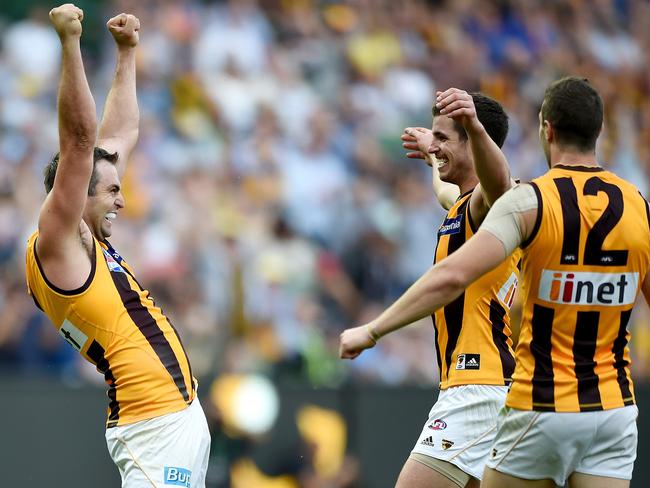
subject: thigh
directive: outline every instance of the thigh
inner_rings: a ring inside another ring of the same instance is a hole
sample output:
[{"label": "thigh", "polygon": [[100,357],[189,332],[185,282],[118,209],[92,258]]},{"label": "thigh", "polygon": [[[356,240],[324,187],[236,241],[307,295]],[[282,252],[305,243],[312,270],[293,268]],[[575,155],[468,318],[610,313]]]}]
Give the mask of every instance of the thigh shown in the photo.
[{"label": "thigh", "polygon": [[453,481],[443,474],[419,462],[409,458],[404,465],[396,483],[395,488],[462,488],[465,486]]},{"label": "thigh", "polygon": [[556,485],[554,481],[550,479],[536,480],[528,480],[494,470],[486,466],[480,486],[482,488],[556,488]]},{"label": "thigh", "polygon": [[589,475],[575,472],[569,478],[569,488],[628,488],[630,485],[630,481],[622,479],[608,477]]}]

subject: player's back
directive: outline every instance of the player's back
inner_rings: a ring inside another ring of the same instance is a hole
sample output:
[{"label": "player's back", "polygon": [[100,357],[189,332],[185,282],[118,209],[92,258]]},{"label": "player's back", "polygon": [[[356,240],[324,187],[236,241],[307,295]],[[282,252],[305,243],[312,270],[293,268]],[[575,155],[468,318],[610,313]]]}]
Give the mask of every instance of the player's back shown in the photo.
[{"label": "player's back", "polygon": [[650,263],[650,219],[647,203],[632,184],[601,168],[557,165],[532,183],[538,198],[538,217],[531,236],[523,246],[522,288],[525,303],[520,337],[516,353],[517,362],[513,385],[506,404],[517,409],[568,412],[611,409],[634,404],[634,393],[629,367],[630,363],[627,326],[635,300]]}]

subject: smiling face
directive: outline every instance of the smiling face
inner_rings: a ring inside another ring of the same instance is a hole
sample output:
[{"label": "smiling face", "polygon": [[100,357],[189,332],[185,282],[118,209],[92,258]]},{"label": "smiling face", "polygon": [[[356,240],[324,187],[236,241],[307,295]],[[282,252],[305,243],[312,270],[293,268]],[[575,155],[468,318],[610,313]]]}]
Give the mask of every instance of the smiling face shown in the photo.
[{"label": "smiling face", "polygon": [[124,198],[121,192],[121,187],[116,166],[108,161],[100,160],[96,164],[94,170],[96,173],[96,184],[91,190],[86,202],[83,215],[83,219],[89,227],[93,235],[99,240],[103,240],[111,236],[112,232],[112,223],[115,219],[119,211],[124,207],[125,203]]},{"label": "smiling face", "polygon": [[447,182],[455,184],[462,188],[465,180],[475,177],[471,152],[467,139],[462,137],[457,130],[453,119],[443,115],[438,115],[433,118],[432,132],[433,139],[428,151],[434,155],[438,162],[438,168],[441,180]]}]

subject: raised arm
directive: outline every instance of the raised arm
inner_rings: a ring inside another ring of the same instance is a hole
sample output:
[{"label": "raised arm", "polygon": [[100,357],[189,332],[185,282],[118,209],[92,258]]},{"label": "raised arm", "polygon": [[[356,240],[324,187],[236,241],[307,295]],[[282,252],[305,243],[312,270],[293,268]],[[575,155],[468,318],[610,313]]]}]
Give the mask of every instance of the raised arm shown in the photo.
[{"label": "raised arm", "polygon": [[432,187],[437,200],[446,211],[454,204],[460,195],[460,190],[458,186],[451,183],[443,182],[440,178],[437,161],[429,151],[433,136],[430,129],[419,127],[407,127],[401,137],[403,142],[402,146],[409,151],[406,156],[412,159],[423,159],[432,171]]},{"label": "raised arm", "polygon": [[118,163],[118,171],[121,177],[124,171],[126,162],[138,139],[139,127],[139,111],[136,94],[136,69],[135,65],[136,47],[139,41],[139,34],[140,22],[135,16],[123,13],[107,21],[107,27],[113,36],[117,46],[117,62],[114,78],[105,105],[99,131],[98,146],[112,153],[117,152],[119,156]]},{"label": "raised arm", "polygon": [[93,168],[93,151],[97,130],[95,104],[86,79],[80,50],[81,22],[83,18],[83,11],[70,3],[50,10],[50,18],[60,38],[62,50],[62,64],[57,103],[60,153],[57,171],[53,186],[44,203],[39,216],[39,227],[38,252],[41,259],[62,259],[73,247],[79,248],[79,227],[87,197],[88,187]]},{"label": "raised arm", "polygon": [[507,160],[499,147],[489,135],[482,123],[478,119],[472,95],[456,88],[451,88],[443,92],[437,92],[436,105],[442,114],[459,121],[467,133],[473,157],[475,171],[480,183],[479,187],[480,191],[475,191],[470,202],[470,209],[474,224],[478,227],[487,213],[492,204],[515,184],[511,177]]}]

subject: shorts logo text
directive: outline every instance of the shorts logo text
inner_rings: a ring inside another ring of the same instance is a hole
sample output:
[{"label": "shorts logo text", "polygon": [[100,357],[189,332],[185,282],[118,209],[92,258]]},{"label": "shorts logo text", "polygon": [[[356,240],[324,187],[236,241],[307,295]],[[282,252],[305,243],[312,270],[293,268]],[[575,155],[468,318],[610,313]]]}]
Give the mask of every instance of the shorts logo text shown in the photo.
[{"label": "shorts logo text", "polygon": [[164,481],[165,485],[169,485],[180,486],[184,487],[189,488],[190,486],[191,471],[187,469],[175,467],[170,467],[164,466]]}]

